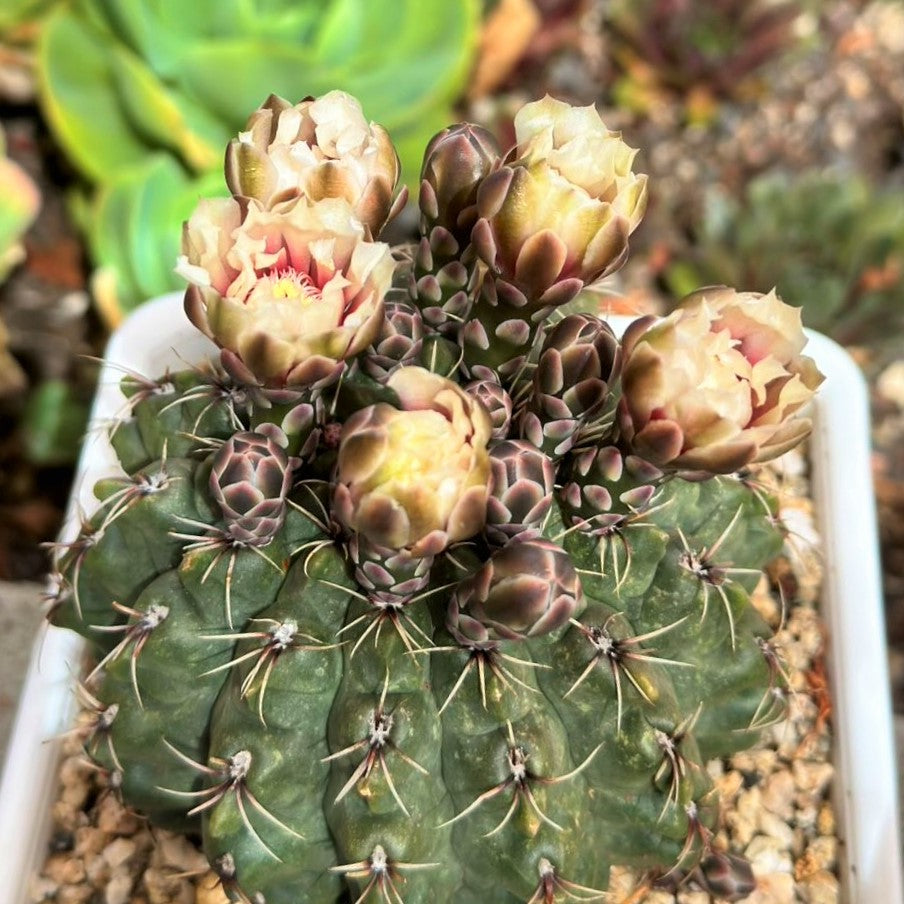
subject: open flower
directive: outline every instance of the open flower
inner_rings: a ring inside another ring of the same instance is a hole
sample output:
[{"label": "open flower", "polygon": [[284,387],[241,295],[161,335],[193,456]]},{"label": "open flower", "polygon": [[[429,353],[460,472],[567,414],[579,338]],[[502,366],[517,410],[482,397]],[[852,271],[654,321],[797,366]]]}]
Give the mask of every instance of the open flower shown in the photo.
[{"label": "open flower", "polygon": [[237,356],[256,377],[272,384],[312,385],[337,374],[342,361],[366,349],[378,334],[383,318],[383,298],[391,283],[394,267],[388,244],[365,241],[364,230],[345,201],[330,199],[313,205],[302,199],[284,210],[270,212],[252,200],[243,219],[240,204],[234,199],[202,200],[183,230],[183,252],[176,270],[192,284],[185,295],[186,312],[193,323],[220,346]]},{"label": "open flower", "polygon": [[515,116],[516,160],[485,179],[478,195],[478,206],[484,221],[478,223],[475,236],[480,255],[535,303],[550,289],[561,287],[542,303],[566,301],[585,285],[619,268],[627,256],[628,238],[642,219],[646,203],[646,176],[634,174],[631,169],[635,152],[621,140],[620,133],[608,131],[593,106],[575,107],[549,97],[526,105]]},{"label": "open flower", "polygon": [[341,198],[348,202],[357,218],[376,236],[390,215],[394,191],[400,175],[399,158],[387,133],[380,125],[367,122],[357,99],[342,91],[332,91],[317,99],[310,98],[294,105],[277,96],[271,96],[249,119],[246,130],[229,144],[226,156],[226,180],[234,195],[257,200],[266,208],[303,196],[314,202],[327,198]]},{"label": "open flower", "polygon": [[796,445],[810,430],[810,421],[792,416],[810,399],[823,378],[810,358],[800,354],[806,342],[801,326],[800,310],[783,303],[775,294],[743,293],[724,287],[712,287],[690,294],[676,311],[654,325],[640,321],[625,334],[625,360],[619,416],[623,434],[632,451],[659,466],[722,473],[734,471],[748,463],[771,460]]},{"label": "open flower", "polygon": [[490,466],[487,445],[491,432],[490,418],[479,402],[451,381],[419,367],[401,367],[390,376],[386,385],[397,393],[401,409],[382,402],[358,411],[344,425],[339,448],[333,500],[333,514],[346,529],[360,534],[375,545],[391,549],[408,549],[415,556],[435,555],[451,543],[470,537],[481,529],[485,520]]}]

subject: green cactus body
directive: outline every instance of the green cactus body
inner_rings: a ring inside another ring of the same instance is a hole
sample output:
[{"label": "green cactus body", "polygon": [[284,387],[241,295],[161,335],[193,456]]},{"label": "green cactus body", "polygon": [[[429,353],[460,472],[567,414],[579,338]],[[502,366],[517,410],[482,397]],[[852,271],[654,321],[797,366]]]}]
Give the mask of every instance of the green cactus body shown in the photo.
[{"label": "green cactus body", "polygon": [[[544,535],[565,546],[580,574],[586,602],[571,623],[541,637],[505,642],[484,656],[459,648],[443,624],[451,584],[482,561],[465,550],[435,566],[430,588],[399,611],[379,612],[356,588],[350,564],[324,530],[323,495],[297,488],[291,495],[308,515],[291,507],[275,538],[260,550],[194,547],[190,536],[215,537],[219,520],[204,490],[209,467],[196,457],[145,463],[196,414],[186,405],[175,423],[156,416],[160,436],[144,428],[140,454],[123,439],[175,400],[175,390],[138,401],[134,420],[118,429],[116,442],[139,475],[167,472],[167,486],[147,495],[121,493],[91,520],[102,536],[79,563],[80,618],[71,596],[61,599],[53,618],[86,634],[108,655],[99,700],[118,709],[109,730],[110,746],[96,745],[104,767],[120,773],[125,799],[165,825],[189,827],[203,814],[205,844],[213,864],[231,856],[238,888],[252,900],[335,903],[393,883],[408,904],[447,894],[475,900],[528,901],[538,886],[541,859],[560,875],[590,888],[605,888],[610,864],[667,865],[692,858],[685,807],[696,800],[711,826],[715,807],[702,759],[747,746],[771,675],[757,639],[769,634],[747,596],[761,566],[776,551],[779,536],[754,494],[738,480],[660,482],[647,514],[621,533],[603,537],[566,526],[557,504],[543,523]],[[688,555],[715,546],[717,563],[732,570],[717,587],[691,570]],[[664,744],[678,732],[681,774],[667,760]],[[108,481],[97,488],[101,498],[138,484]],[[72,581],[77,545],[62,559],[62,571]],[[372,868],[375,849],[389,858],[384,873]],[[151,630],[137,627],[162,608],[166,613]],[[614,639],[624,658],[603,652]],[[223,412],[204,415],[222,429]]]},{"label": "green cactus body", "polygon": [[[680,875],[712,859],[747,872],[717,848],[718,796],[704,764],[751,744],[781,712],[786,688],[769,630],[750,599],[766,562],[781,548],[768,498],[728,474],[779,453],[807,434],[807,421],[791,417],[822,379],[777,296],[736,293],[724,287],[693,294],[685,308],[654,325],[643,319],[622,338],[590,313],[545,316],[620,263],[642,211],[646,183],[629,172],[633,152],[588,109],[546,99],[519,118],[524,161],[503,167],[485,138],[468,126],[444,131],[429,148],[421,192],[423,250],[433,259],[413,261],[412,297],[421,311],[399,300],[384,302],[397,275],[389,247],[369,237],[341,199],[204,202],[186,226],[180,270],[191,283],[184,305],[191,321],[221,346],[220,361],[158,379],[124,380],[128,417],[112,430],[111,442],[126,476],[100,481],[99,507],[72,543],[60,544],[51,618],[95,643],[99,660],[84,693],[93,714],[85,745],[127,800],[158,823],[202,832],[206,853],[227,894],[243,904],[550,904],[603,898],[613,864]],[[589,181],[595,195],[574,183],[569,203],[587,207],[593,230],[574,235],[557,218],[535,235],[516,218],[542,213],[544,193],[566,191],[552,165],[575,177],[581,157],[568,149],[572,131],[610,145],[611,163]],[[272,165],[267,142],[233,145],[233,183]],[[390,199],[372,187],[358,200],[379,222]],[[257,114],[261,130],[274,114],[303,114],[275,97]],[[539,210],[525,212],[509,192],[527,192]]]}]

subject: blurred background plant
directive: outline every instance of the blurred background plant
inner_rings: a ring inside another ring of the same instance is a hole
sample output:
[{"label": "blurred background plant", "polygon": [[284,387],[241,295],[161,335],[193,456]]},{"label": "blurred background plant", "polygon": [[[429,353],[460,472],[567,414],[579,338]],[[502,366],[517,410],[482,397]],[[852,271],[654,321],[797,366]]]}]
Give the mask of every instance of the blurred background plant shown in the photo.
[{"label": "blurred background plant", "polygon": [[[0,130],[0,283],[5,281],[10,271],[24,259],[25,254],[21,238],[38,213],[41,201],[38,188],[21,167],[6,157],[5,135]],[[23,391],[27,383],[25,373],[16,358],[9,351],[9,332],[0,319],[0,398],[7,398]]]},{"label": "blurred background plant", "polygon": [[41,107],[56,140],[88,184],[77,195],[76,217],[86,236],[95,271],[91,286],[102,318],[111,326],[142,300],[180,286],[172,271],[182,223],[200,197],[225,191],[219,170],[222,147],[244,124],[247,117],[271,92],[296,100],[340,87],[359,97],[368,116],[389,129],[402,157],[404,179],[415,184],[423,147],[432,135],[454,119],[450,104],[464,91],[476,43],[480,10],[478,0],[194,0],[78,0],[54,11],[42,30],[37,52]]},{"label": "blurred background plant", "polygon": [[725,99],[760,93],[763,85],[754,79],[759,70],[793,48],[799,39],[795,27],[803,10],[797,0],[709,0],[703,3],[692,0],[612,0],[604,25],[611,37],[610,46],[616,75],[611,95],[616,105],[648,116],[664,104],[677,104],[690,122],[707,121],[713,114],[718,103]]},{"label": "blurred background plant", "polygon": [[3,0],[0,10],[0,97],[21,103],[31,100],[34,94],[34,45],[40,31],[41,25],[48,12],[59,0]]},{"label": "blurred background plant", "polygon": [[704,284],[738,285],[765,292],[777,286],[786,302],[803,308],[804,323],[848,345],[870,345],[878,350],[892,342],[898,352],[904,323],[904,189],[876,188],[857,175],[816,171],[793,178],[784,173],[769,173],[750,181],[742,198],[730,195],[722,188],[712,188],[706,195],[703,218],[692,238],[690,255],[674,258],[662,274],[671,293],[678,298]]}]

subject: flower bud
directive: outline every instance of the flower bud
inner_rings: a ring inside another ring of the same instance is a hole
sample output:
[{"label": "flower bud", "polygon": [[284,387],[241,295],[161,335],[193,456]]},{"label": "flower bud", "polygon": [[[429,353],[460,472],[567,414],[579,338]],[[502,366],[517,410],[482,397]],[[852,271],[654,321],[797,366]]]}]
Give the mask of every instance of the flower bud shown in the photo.
[{"label": "flower bud", "polygon": [[540,539],[511,542],[499,550],[473,575],[462,582],[454,593],[447,616],[447,626],[455,638],[466,644],[500,640],[520,640],[549,633],[567,623],[580,605],[582,594],[580,581],[568,554],[554,543]]},{"label": "flower bud", "polygon": [[420,355],[423,342],[424,327],[421,313],[412,305],[404,301],[388,301],[385,306],[385,317],[380,331],[367,355],[362,358],[362,367],[370,376],[382,381],[394,370],[400,366],[414,363]]},{"label": "flower bud", "polygon": [[253,375],[271,385],[314,385],[337,377],[343,361],[363,351],[378,335],[383,319],[383,299],[391,283],[395,265],[388,245],[366,241],[363,228],[353,217],[347,202],[334,199],[311,205],[302,199],[279,211],[266,211],[257,201],[250,201],[243,220],[239,203],[233,199],[202,200],[183,230],[183,252],[176,270],[192,284],[186,294],[185,307],[190,320],[221,347],[239,358]]},{"label": "flower bud", "polygon": [[227,526],[226,531],[237,544],[248,546],[260,546],[268,544],[282,524],[285,515],[286,495],[291,487],[293,467],[298,463],[285,453],[286,437],[271,424],[254,432],[238,432],[228,439],[213,456],[209,485],[213,499],[218,503]]},{"label": "flower bud", "polygon": [[551,456],[560,457],[572,447],[584,425],[601,414],[609,393],[609,387],[618,377],[621,364],[621,350],[618,340],[610,327],[595,316],[580,313],[567,316],[547,332],[533,379],[533,391],[521,421],[522,435]]},{"label": "flower bud", "polygon": [[515,537],[525,538],[539,534],[543,522],[551,507],[556,474],[555,468],[550,458],[539,449],[524,440],[507,440],[495,446],[490,453],[491,472],[490,495],[488,500],[486,534],[492,542],[503,545]]},{"label": "flower bud", "polygon": [[315,203],[325,198],[341,198],[349,204],[356,218],[366,226],[371,235],[377,235],[390,216],[394,191],[400,175],[400,162],[387,132],[375,123],[368,124],[357,99],[342,91],[332,91],[317,99],[309,98],[295,105],[273,95],[249,118],[246,129],[230,142],[226,156],[226,181],[234,196],[254,199],[267,209],[302,196]]},{"label": "flower bud", "polygon": [[532,306],[556,305],[573,297],[583,284],[591,283],[621,267],[627,255],[628,238],[640,222],[646,205],[646,176],[633,174],[631,167],[636,152],[627,146],[617,132],[608,131],[593,106],[577,108],[549,97],[524,106],[515,117],[517,148],[515,161],[484,179],[477,197],[481,219],[475,228],[475,245],[488,264],[523,293]]},{"label": "flower bud", "polygon": [[362,535],[371,543],[389,549],[407,549],[415,556],[435,555],[450,544],[476,534],[485,521],[489,468],[488,443],[491,428],[489,418],[482,406],[455,383],[419,367],[399,367],[385,383],[398,395],[401,409],[382,402],[356,412],[343,426],[334,485],[333,515],[348,530]]},{"label": "flower bud", "polygon": [[508,435],[511,423],[513,410],[513,401],[507,391],[496,381],[488,379],[471,382],[464,387],[466,391],[477,399],[486,409],[490,417],[492,426],[492,439],[497,440],[505,439]]},{"label": "flower bud", "polygon": [[426,150],[421,175],[422,181],[420,199],[420,206],[426,222],[431,227],[439,224],[455,237],[460,246],[464,244],[477,217],[476,200],[479,183],[498,165],[500,153],[494,138],[487,130],[469,123],[459,123],[440,132],[432,139]]},{"label": "flower bud", "polygon": [[625,442],[632,451],[660,467],[715,473],[730,473],[749,463],[771,460],[796,445],[810,432],[810,421],[792,416],[810,400],[823,378],[810,358],[799,354],[806,342],[799,309],[785,304],[775,294],[743,293],[724,287],[712,287],[692,293],[675,312],[651,326],[640,321],[626,333],[619,422]]}]

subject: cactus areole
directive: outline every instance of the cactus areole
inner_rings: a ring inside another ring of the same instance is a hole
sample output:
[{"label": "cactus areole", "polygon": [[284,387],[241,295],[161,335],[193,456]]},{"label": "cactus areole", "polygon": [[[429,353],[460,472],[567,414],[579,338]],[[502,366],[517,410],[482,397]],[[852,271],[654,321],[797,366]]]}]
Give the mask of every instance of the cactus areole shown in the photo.
[{"label": "cactus areole", "polygon": [[620,266],[645,203],[646,179],[631,172],[633,153],[595,114],[546,98],[520,111],[517,148],[504,155],[487,132],[463,124],[446,130],[428,147],[420,200],[422,240],[391,255],[378,230],[395,210],[395,156],[378,126],[346,143],[349,104],[328,95],[315,107],[331,142],[329,159],[312,156],[302,107],[270,97],[248,128],[271,122],[269,138],[229,146],[229,201],[204,201],[186,225],[179,271],[190,281],[185,304],[192,321],[220,345],[219,357],[178,373],[124,378],[129,413],[109,433],[123,472],[97,483],[99,506],[73,542],[58,545],[50,619],[82,633],[94,646],[98,664],[84,681],[95,716],[84,728],[85,746],[129,804],[159,824],[197,833],[229,899],[257,904],[339,904],[343,902],[529,904],[603,899],[611,864],[625,864],[722,888],[726,867],[743,890],[747,867],[715,843],[720,805],[704,761],[749,746],[785,709],[784,672],[749,594],[782,542],[771,498],[735,470],[785,451],[808,432],[797,412],[822,379],[802,349],[799,316],[775,296],[703,288],[666,321],[638,320],[621,341],[596,317],[564,308],[585,283]]}]

